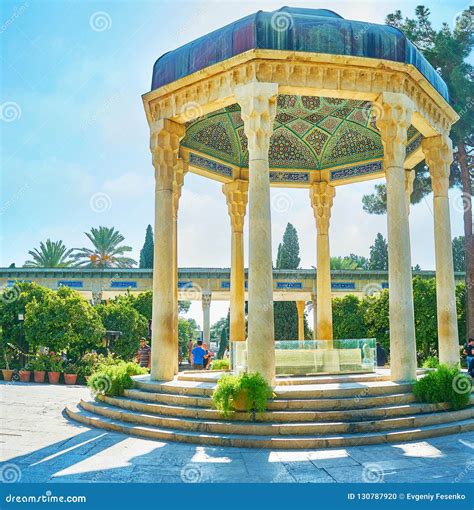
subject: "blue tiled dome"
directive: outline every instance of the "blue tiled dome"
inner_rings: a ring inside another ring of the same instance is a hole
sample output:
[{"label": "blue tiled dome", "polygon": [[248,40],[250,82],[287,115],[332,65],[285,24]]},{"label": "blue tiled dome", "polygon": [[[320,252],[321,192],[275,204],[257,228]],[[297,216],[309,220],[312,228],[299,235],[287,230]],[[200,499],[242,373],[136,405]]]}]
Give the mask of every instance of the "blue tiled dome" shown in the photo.
[{"label": "blue tiled dome", "polygon": [[153,90],[207,67],[252,49],[266,49],[355,56],[381,59],[414,65],[440,94],[448,101],[448,92],[446,84],[417,48],[408,40],[402,32],[391,26],[348,20],[329,10],[284,7],[274,12],[259,11],[193,41],[160,57],[154,65],[152,83]]}]

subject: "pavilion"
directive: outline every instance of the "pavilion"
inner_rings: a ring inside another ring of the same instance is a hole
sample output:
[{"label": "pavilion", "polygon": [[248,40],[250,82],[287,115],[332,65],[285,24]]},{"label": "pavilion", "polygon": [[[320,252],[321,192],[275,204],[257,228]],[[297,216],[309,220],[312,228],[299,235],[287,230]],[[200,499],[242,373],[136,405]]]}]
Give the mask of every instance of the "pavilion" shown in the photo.
[{"label": "pavilion", "polygon": [[[307,188],[315,219],[317,252],[316,337],[331,344],[333,340],[329,236],[330,218],[337,187],[385,176],[387,188],[387,212],[389,255],[391,378],[394,382],[412,381],[416,376],[416,353],[409,229],[409,207],[416,164],[424,159],[429,167],[434,193],[434,220],[439,348],[440,361],[451,365],[459,363],[459,353],[448,193],[452,148],[449,132],[458,117],[450,105],[446,84],[414,45],[397,28],[344,19],[332,11],[284,7],[274,12],[257,12],[161,56],[154,65],[151,91],[142,96],[150,131],[150,146],[155,174],[155,258],[153,284],[152,380],[171,381],[178,372],[178,343],[177,226],[180,195],[187,171],[222,182],[231,223],[230,341],[238,343],[247,340],[249,372],[259,372],[271,383],[275,382],[270,186]],[[248,336],[245,327],[245,302],[243,230],[247,207],[249,211],[248,297]]]}]

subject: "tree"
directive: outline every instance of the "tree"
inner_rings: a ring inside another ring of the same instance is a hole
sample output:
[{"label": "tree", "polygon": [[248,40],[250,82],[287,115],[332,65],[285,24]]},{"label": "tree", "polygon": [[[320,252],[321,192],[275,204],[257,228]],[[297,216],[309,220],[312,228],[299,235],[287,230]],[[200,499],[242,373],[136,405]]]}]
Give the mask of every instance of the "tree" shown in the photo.
[{"label": "tree", "polygon": [[413,279],[413,295],[417,352],[419,353],[418,358],[422,359],[427,357],[438,350],[437,312],[436,299],[436,283],[434,278],[430,279],[424,279],[416,275]]},{"label": "tree", "polygon": [[121,336],[117,337],[108,349],[117,356],[127,361],[132,361],[139,348],[141,337],[147,337],[148,331],[148,320],[142,315],[128,302],[124,300],[117,299],[109,303],[97,305],[96,308],[99,314],[105,329],[111,331],[121,331]]},{"label": "tree", "polygon": [[73,258],[77,261],[77,265],[84,267],[107,268],[123,268],[132,267],[137,264],[136,261],[123,255],[133,249],[129,246],[121,245],[125,238],[120,232],[113,227],[108,227],[100,226],[97,228],[91,228],[90,233],[85,233],[93,245],[93,249],[86,248],[76,249],[76,253],[73,254]]},{"label": "tree", "polygon": [[388,246],[387,242],[380,232],[378,233],[375,239],[374,243],[370,248],[369,270],[379,270],[384,271],[388,270]]},{"label": "tree", "polygon": [[291,223],[288,223],[282,239],[282,243],[279,244],[278,248],[276,264],[276,269],[298,269],[300,262],[299,251],[300,253],[298,235],[296,230]]},{"label": "tree", "polygon": [[[298,338],[298,316],[295,302],[286,301],[274,302],[274,314],[275,340],[294,340]],[[278,247],[276,263],[276,269],[298,269],[300,262],[299,251],[300,253],[298,235],[296,229],[289,223],[288,223],[281,242]],[[308,331],[307,321],[305,316],[305,332]]]},{"label": "tree", "polygon": [[140,268],[153,268],[154,254],[154,246],[153,233],[151,225],[148,225],[146,231],[145,239],[143,247],[140,252],[140,256],[139,265]]},{"label": "tree", "polygon": [[464,272],[466,268],[465,263],[465,259],[464,236],[459,236],[452,240],[453,261],[454,267],[454,271],[460,272]]},{"label": "tree", "polygon": [[25,330],[26,338],[30,346],[36,348],[43,346],[48,347],[51,351],[58,352],[66,351],[68,357],[78,361],[88,351],[99,348],[102,342],[105,332],[101,319],[96,309],[92,306],[77,292],[67,287],[61,287],[60,289],[46,293],[41,301],[37,301],[34,297],[26,306],[25,315]]},{"label": "tree", "polygon": [[217,358],[222,359],[224,356],[226,347],[229,345],[230,320],[230,309],[229,309],[224,325],[221,329],[219,339],[219,343],[218,347]]},{"label": "tree", "polygon": [[365,306],[365,301],[359,299],[353,295],[348,295],[342,298],[336,298],[332,300],[334,339],[356,339],[368,337],[367,328],[364,318]]},{"label": "tree", "polygon": [[48,238],[45,243],[40,242],[40,247],[29,251],[28,253],[33,257],[33,260],[29,260],[25,262],[24,267],[52,268],[57,267],[69,267],[73,264],[73,260],[69,258],[74,249],[69,249],[64,245],[62,241],[52,241]]},{"label": "tree", "polygon": [[364,321],[366,325],[368,338],[374,338],[381,343],[382,347],[389,353],[390,349],[390,338],[389,315],[389,292],[387,288],[381,292],[372,296],[368,296],[364,298]]},{"label": "tree", "polygon": [[[466,274],[466,299],[467,319],[466,336],[474,336],[474,245],[472,203],[474,168],[474,139],[473,135],[474,115],[473,103],[474,91],[474,67],[466,61],[470,57],[474,44],[474,33],[472,29],[472,18],[474,14],[474,7],[470,6],[457,17],[453,31],[445,22],[439,31],[434,30],[429,20],[430,14],[429,9],[419,5],[415,11],[415,19],[404,18],[399,10],[387,16],[386,23],[403,31],[413,42],[419,46],[426,57],[448,85],[452,105],[461,118],[452,128],[451,136],[454,144],[454,161],[451,169],[450,184],[462,188],[464,232],[464,243]],[[421,162],[415,169],[414,192],[411,197],[411,203],[415,204],[432,191],[428,168]],[[385,186],[377,185],[374,194],[363,198],[364,209],[369,213],[382,214],[386,212],[386,195]]]},{"label": "tree", "polygon": [[228,313],[225,317],[221,317],[218,321],[211,325],[210,330],[210,337],[211,341],[216,342],[218,342],[221,337],[221,333],[224,328],[229,327],[228,318]]}]

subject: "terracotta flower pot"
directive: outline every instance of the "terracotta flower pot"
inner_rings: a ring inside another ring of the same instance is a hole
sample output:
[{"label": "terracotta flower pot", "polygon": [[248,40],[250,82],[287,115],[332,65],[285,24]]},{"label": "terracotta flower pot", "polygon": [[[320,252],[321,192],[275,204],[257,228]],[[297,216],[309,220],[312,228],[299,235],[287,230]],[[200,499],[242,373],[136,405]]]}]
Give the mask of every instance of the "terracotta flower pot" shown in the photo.
[{"label": "terracotta flower pot", "polygon": [[13,376],[14,371],[10,369],[2,369],[2,372],[4,381],[11,381]]},{"label": "terracotta flower pot", "polygon": [[34,382],[37,383],[44,383],[45,381],[45,376],[46,372],[44,371],[36,371],[35,369],[34,374]]},{"label": "terracotta flower pot", "polygon": [[49,371],[48,374],[48,380],[50,384],[59,384],[60,374],[60,372],[53,372]]},{"label": "terracotta flower pot", "polygon": [[31,371],[27,370],[20,370],[19,372],[20,382],[29,382],[30,380],[31,375]]},{"label": "terracotta flower pot", "polygon": [[76,384],[77,378],[77,374],[66,374],[65,372],[64,377],[64,381],[66,385],[72,385]]},{"label": "terracotta flower pot", "polygon": [[242,412],[247,412],[247,397],[248,399],[247,391],[244,390],[239,393],[237,397],[233,400],[233,407],[235,411]]}]

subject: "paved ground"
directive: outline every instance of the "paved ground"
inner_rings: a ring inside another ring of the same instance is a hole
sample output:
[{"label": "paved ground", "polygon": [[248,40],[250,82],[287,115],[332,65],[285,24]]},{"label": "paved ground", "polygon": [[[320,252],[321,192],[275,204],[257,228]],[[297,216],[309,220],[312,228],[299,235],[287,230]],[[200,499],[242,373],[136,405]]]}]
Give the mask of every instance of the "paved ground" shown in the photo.
[{"label": "paved ground", "polygon": [[146,440],[89,428],[70,421],[62,414],[65,404],[90,395],[86,388],[1,382],[0,390],[0,481],[45,482],[270,482],[474,482],[474,433],[443,437],[414,443],[321,450],[287,451],[257,450],[195,446]]}]

